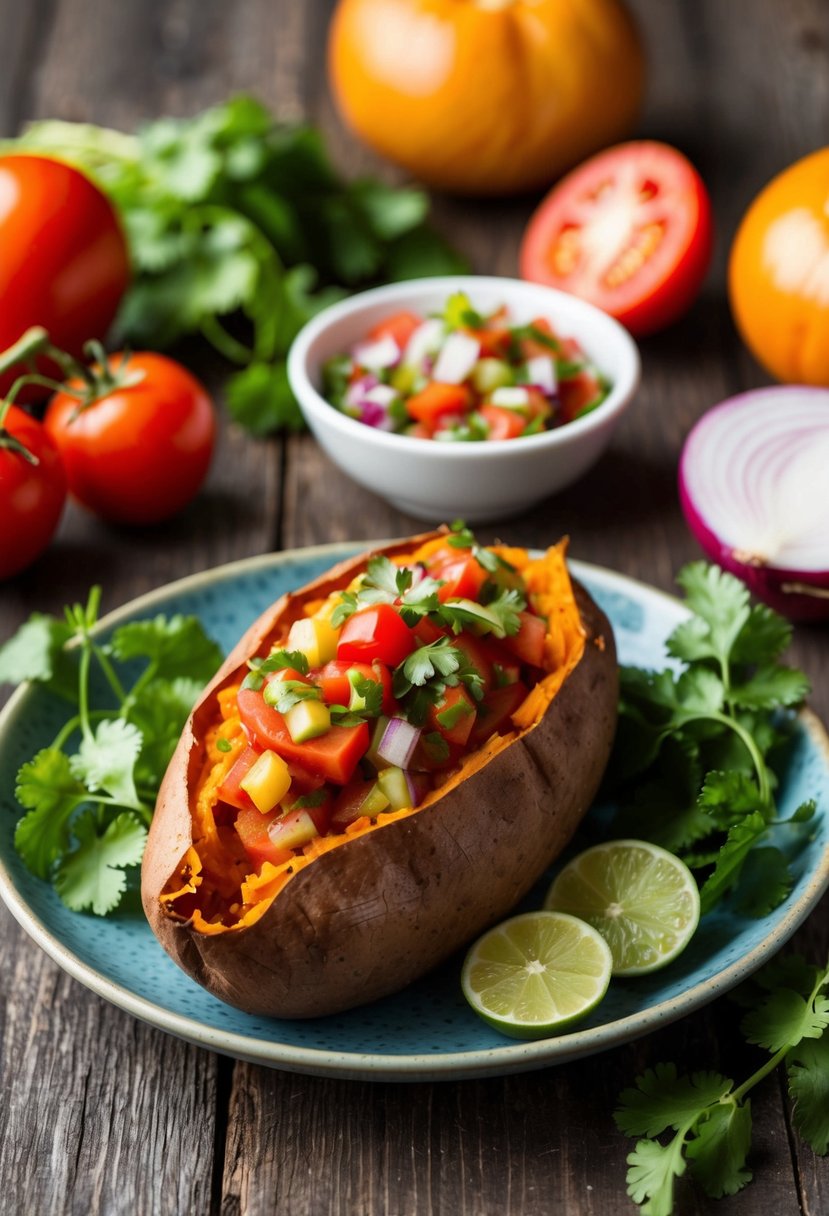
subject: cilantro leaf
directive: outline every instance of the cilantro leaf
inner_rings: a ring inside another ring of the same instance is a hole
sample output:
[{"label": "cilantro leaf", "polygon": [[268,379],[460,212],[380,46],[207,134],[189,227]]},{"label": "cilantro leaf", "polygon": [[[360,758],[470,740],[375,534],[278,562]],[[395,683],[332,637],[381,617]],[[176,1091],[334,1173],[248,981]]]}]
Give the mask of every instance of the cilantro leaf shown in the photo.
[{"label": "cilantro leaf", "polygon": [[120,814],[99,834],[94,812],[87,812],[78,818],[72,828],[78,843],[76,848],[63,859],[56,874],[55,887],[62,901],[72,910],[79,911],[90,909],[97,915],[104,915],[117,906],[126,887],[125,867],[140,864],[147,835],[146,829],[135,816],[127,812]]},{"label": "cilantro leaf", "polygon": [[112,654],[121,661],[143,658],[156,665],[165,678],[171,680],[181,676],[206,683],[221,664],[222,652],[214,641],[207,636],[201,623],[196,617],[177,614],[168,618],[161,615],[151,619],[130,622],[118,628],[113,635],[111,645]]},{"label": "cilantro leaf", "polygon": [[144,685],[137,698],[131,698],[126,720],[140,731],[142,743],[135,769],[135,783],[141,787],[157,788],[160,784],[173,753],[188,715],[203,688],[202,681],[179,677],[171,681],[157,678]]},{"label": "cilantro leaf", "polygon": [[789,1094],[793,1104],[793,1122],[797,1131],[816,1153],[823,1155],[829,1152],[829,1034],[824,1033],[819,1039],[805,1039],[792,1050],[788,1057],[788,1076]]},{"label": "cilantro leaf", "polygon": [[803,1039],[820,1039],[829,1024],[829,1000],[819,993],[810,999],[791,989],[781,988],[771,993],[758,1008],[745,1015],[741,1028],[743,1033],[749,1042],[775,1052],[787,1046],[795,1046]]},{"label": "cilantro leaf", "polygon": [[253,435],[263,436],[278,430],[293,432],[304,429],[304,418],[290,388],[285,362],[280,361],[272,363],[257,361],[231,376],[225,385],[225,398],[228,410],[233,419]]},{"label": "cilantro leaf", "polygon": [[449,639],[444,637],[418,648],[410,654],[394,672],[393,680],[394,694],[398,699],[404,696],[414,687],[422,687],[437,676],[448,676],[458,671],[463,661],[464,657],[458,649],[452,646]]},{"label": "cilantro leaf", "polygon": [[65,699],[74,700],[76,693],[75,668],[63,649],[73,635],[73,630],[66,621],[40,613],[34,613],[0,648],[0,683],[18,684],[28,680],[40,682]]},{"label": "cilantro leaf", "polygon": [[736,1193],[752,1179],[752,1172],[744,1167],[751,1142],[752,1121],[750,1104],[741,1105],[731,1102],[711,1107],[695,1126],[696,1135],[686,1143],[686,1155],[693,1164],[693,1175],[707,1195],[716,1198]]},{"label": "cilantro leaf", "polygon": [[735,904],[737,910],[744,915],[758,918],[766,916],[786,899],[793,887],[793,877],[785,854],[774,846],[755,846],[748,854],[743,865],[737,886]]},{"label": "cilantro leaf", "polygon": [[639,1140],[627,1158],[629,1168],[627,1174],[628,1193],[634,1201],[642,1206],[643,1216],[670,1216],[673,1211],[673,1181],[685,1173],[686,1165],[682,1152],[684,1142],[679,1135],[664,1146],[653,1140]]},{"label": "cilantro leaf", "polygon": [[774,709],[781,706],[795,706],[802,703],[810,691],[810,683],[803,673],[795,669],[769,664],[755,669],[744,682],[733,684],[729,693],[734,704],[750,709]]},{"label": "cilantro leaf", "polygon": [[689,1076],[679,1076],[673,1063],[660,1063],[636,1079],[635,1088],[627,1089],[620,1095],[618,1108],[614,1116],[619,1129],[629,1135],[657,1135],[669,1128],[678,1130],[693,1123],[699,1113],[730,1090],[732,1082],[717,1073],[699,1072]]},{"label": "cilantro leaf", "polygon": [[[712,658],[726,659],[750,616],[749,593],[742,582],[718,567],[702,562],[694,562],[684,567],[677,576],[677,582],[684,590],[688,608],[708,626],[708,643]],[[668,649],[671,654],[671,643],[669,639]]]},{"label": "cilantro leaf", "polygon": [[705,882],[700,893],[702,915],[706,914],[725,893],[737,882],[744,862],[750,851],[767,830],[767,824],[761,812],[753,811],[742,820],[731,827],[726,838],[717,855],[714,871]]},{"label": "cilantro leaf", "polygon": [[56,748],[47,748],[38,752],[33,759],[22,766],[18,773],[15,792],[18,802],[30,812],[19,820],[15,833],[15,848],[29,869],[39,878],[47,879],[52,866],[68,848],[70,823],[75,812],[87,799],[86,787],[73,775],[68,757]]},{"label": "cilantro leaf", "polygon": [[138,800],[134,777],[134,770],[143,742],[141,733],[136,726],[120,719],[105,719],[99,723],[95,732],[83,737],[77,754],[70,758],[70,768],[73,776],[84,782],[91,792],[103,791],[122,806],[137,808]]}]

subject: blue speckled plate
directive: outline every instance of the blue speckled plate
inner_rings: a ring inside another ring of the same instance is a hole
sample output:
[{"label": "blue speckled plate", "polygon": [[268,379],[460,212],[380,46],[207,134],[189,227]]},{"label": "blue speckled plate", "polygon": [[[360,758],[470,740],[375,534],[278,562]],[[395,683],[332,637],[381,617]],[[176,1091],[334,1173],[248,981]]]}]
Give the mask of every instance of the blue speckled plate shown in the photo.
[{"label": "blue speckled plate", "polygon": [[[808,797],[816,797],[819,809],[810,835],[795,858],[796,885],[787,903],[762,920],[746,920],[725,909],[706,916],[688,950],[665,970],[647,978],[614,982],[604,1002],[575,1031],[532,1044],[505,1040],[469,1011],[459,989],[459,960],[454,960],[398,995],[346,1014],[302,1023],[248,1016],[213,998],[182,973],[160,948],[140,913],[103,920],[67,911],[50,888],[25,871],[13,849],[13,827],[20,813],[12,795],[18,765],[53,738],[61,722],[61,707],[36,687],[16,692],[0,717],[0,895],[27,932],[68,973],[111,1002],[151,1024],[200,1045],[239,1058],[298,1072],[380,1080],[459,1078],[519,1072],[590,1054],[625,1042],[696,1009],[736,984],[782,945],[812,909],[829,883],[829,753],[823,727],[807,712],[801,718],[779,794],[783,814]],[[156,612],[197,613],[214,636],[227,650],[256,616],[282,592],[300,586],[358,547],[326,546],[240,562],[180,581],[136,601],[108,617],[102,627]],[[612,619],[622,662],[648,666],[664,665],[662,642],[684,613],[678,602],[654,590],[607,571],[574,563],[574,569]],[[547,882],[543,881],[526,905],[539,907]]]}]

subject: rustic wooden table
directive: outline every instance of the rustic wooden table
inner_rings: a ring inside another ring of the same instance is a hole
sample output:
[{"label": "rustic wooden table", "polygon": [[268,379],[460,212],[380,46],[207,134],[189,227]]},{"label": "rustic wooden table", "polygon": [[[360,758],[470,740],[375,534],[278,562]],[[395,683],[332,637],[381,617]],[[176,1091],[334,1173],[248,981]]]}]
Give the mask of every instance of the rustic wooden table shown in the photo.
[{"label": "rustic wooden table", "polygon": [[[642,1041],[581,1062],[515,1078],[431,1084],[378,1084],[309,1078],[219,1058],[149,1028],[85,990],[40,953],[2,908],[0,922],[0,1211],[10,1214],[249,1214],[400,1216],[618,1214],[635,1210],[625,1195],[625,1157],[631,1146],[610,1117],[618,1093],[644,1067],[665,1059],[732,1072],[748,1065],[729,1006],[720,1002]],[[724,293],[724,269],[729,240],[743,207],[771,174],[825,142],[829,121],[829,7],[824,0],[634,0],[650,49],[650,89],[640,132],[679,144],[696,161],[711,187],[718,217],[719,251],[704,294],[688,319],[643,345],[643,387],[608,456],[578,486],[497,530],[504,539],[536,546],[569,532],[573,554],[670,590],[677,567],[697,554],[676,505],[675,470],[681,439],[695,419],[719,398],[764,380],[735,336]],[[322,0],[0,0],[4,70],[0,75],[0,133],[11,134],[29,117],[61,116],[131,128],[143,118],[193,112],[240,89],[255,91],[288,120],[306,116],[323,127],[342,169],[389,172],[343,133],[326,92],[323,47],[331,4]],[[56,610],[101,580],[108,609],[175,578],[233,559],[311,543],[406,534],[415,523],[350,483],[330,466],[309,437],[258,442],[227,425],[205,494],[170,527],[134,532],[107,529],[70,507],[52,551],[35,568],[0,590],[0,638],[7,637],[32,609]],[[823,1213],[829,1212],[829,1165],[796,1142],[782,1078],[773,1075],[755,1096],[754,1182],[738,1196],[714,1203],[682,1184],[678,1209],[682,1214]],[[474,204],[439,198],[435,220],[480,271],[514,274],[519,236],[532,201]],[[797,630],[794,655],[814,679],[814,708],[829,718],[829,642],[824,628]],[[796,937],[796,946],[816,960],[827,956],[829,900],[825,899]],[[196,347],[185,352],[220,397],[223,369]]]}]

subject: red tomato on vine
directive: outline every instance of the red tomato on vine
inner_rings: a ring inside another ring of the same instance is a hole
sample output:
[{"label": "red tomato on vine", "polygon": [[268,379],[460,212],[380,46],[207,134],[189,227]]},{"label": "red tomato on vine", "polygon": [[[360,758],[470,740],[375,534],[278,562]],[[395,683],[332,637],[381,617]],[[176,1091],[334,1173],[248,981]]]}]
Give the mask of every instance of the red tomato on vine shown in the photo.
[{"label": "red tomato on vine", "polygon": [[66,481],[61,460],[56,446],[41,424],[17,406],[0,404],[0,541],[0,579],[9,578],[30,565],[48,545],[59,523],[66,496]]},{"label": "red tomato on vine", "polygon": [[208,472],[214,444],[216,427],[214,406],[205,388],[191,373],[167,356],[148,352],[114,356],[88,369],[94,385],[79,379],[69,381],[50,401],[43,424],[62,455],[70,494],[91,511],[109,521],[133,525],[155,524],[176,514],[195,496]]}]

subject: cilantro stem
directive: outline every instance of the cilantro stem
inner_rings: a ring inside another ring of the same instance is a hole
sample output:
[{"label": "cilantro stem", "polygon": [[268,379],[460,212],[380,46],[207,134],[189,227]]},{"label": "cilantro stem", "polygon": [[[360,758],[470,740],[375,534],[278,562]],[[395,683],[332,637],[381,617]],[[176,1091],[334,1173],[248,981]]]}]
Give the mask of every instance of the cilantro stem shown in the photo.
[{"label": "cilantro stem", "polygon": [[[714,711],[709,713],[692,715],[682,718],[685,723],[696,721],[716,721],[732,730],[741,739],[753,762],[758,782],[760,798],[764,806],[770,806],[771,800],[771,793],[769,784],[768,771],[753,736],[732,717],[720,711]],[[673,733],[673,728],[666,732],[666,737]]]},{"label": "cilantro stem", "polygon": [[737,1104],[741,1102],[747,1093],[775,1069],[785,1058],[791,1048],[792,1044],[787,1044],[781,1048],[772,1056],[753,1074],[740,1086],[729,1095],[729,1100]]},{"label": "cilantro stem", "polygon": [[127,695],[105,651],[102,647],[98,646],[93,643],[92,648],[97,659],[111,689],[121,704],[122,708],[127,698]]},{"label": "cilantro stem", "polygon": [[79,706],[78,723],[82,733],[86,739],[92,739],[92,732],[90,724],[90,717],[88,693],[89,677],[92,645],[89,638],[85,631],[82,635],[82,651],[79,663],[79,685],[78,702]]}]

